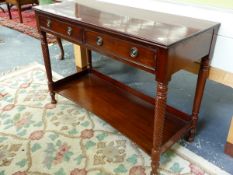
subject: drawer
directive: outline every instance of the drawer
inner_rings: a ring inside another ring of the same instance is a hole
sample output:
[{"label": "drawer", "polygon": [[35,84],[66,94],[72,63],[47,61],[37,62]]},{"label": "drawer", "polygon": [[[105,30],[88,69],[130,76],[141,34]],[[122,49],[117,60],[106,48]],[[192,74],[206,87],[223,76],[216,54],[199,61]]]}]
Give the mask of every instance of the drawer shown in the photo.
[{"label": "drawer", "polygon": [[81,28],[72,24],[64,22],[62,22],[59,20],[45,16],[39,16],[39,22],[42,29],[47,31],[48,32],[53,34],[53,33],[57,35],[62,38],[69,40],[75,41],[82,42],[82,32]]},{"label": "drawer", "polygon": [[150,67],[155,68],[155,51],[150,48],[144,47],[136,44],[132,42],[120,39],[104,34],[92,31],[85,31],[85,40],[86,44],[92,48],[96,49],[98,51],[109,54],[114,56],[119,57],[130,62],[133,62],[137,64],[143,65],[147,67]]}]

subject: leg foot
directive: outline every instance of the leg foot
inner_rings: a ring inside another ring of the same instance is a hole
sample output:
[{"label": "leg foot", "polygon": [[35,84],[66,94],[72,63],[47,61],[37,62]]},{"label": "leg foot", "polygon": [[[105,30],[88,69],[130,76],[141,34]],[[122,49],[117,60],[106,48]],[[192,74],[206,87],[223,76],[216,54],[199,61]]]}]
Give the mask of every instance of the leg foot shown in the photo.
[{"label": "leg foot", "polygon": [[50,93],[51,99],[51,104],[56,104],[57,102],[55,98],[55,93],[53,92]]},{"label": "leg foot", "polygon": [[151,166],[152,168],[151,175],[158,175],[159,162],[160,158],[160,152],[153,149],[152,150],[152,156],[151,154],[152,160]]},{"label": "leg foot", "polygon": [[196,129],[194,128],[192,128],[189,132],[186,138],[184,139],[189,142],[193,142],[196,134]]},{"label": "leg foot", "polygon": [[196,114],[192,116],[193,118],[193,126],[190,130],[186,139],[188,142],[193,142],[196,134],[196,129],[197,123],[199,116],[198,118],[198,114]]}]

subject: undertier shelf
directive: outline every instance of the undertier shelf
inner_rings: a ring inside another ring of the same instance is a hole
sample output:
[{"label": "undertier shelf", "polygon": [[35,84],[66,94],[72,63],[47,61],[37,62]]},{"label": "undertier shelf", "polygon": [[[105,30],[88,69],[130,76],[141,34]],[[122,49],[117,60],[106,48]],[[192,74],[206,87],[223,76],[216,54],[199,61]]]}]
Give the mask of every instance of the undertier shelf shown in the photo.
[{"label": "undertier shelf", "polygon": [[[88,73],[90,74],[83,75],[75,80],[71,80],[63,84],[59,84],[59,86],[55,86],[55,92],[69,99],[83,107],[92,112],[104,120],[130,139],[138,145],[145,151],[150,154],[152,147],[153,142],[154,114],[154,105],[151,104],[121,89],[106,81],[92,73]],[[191,125],[191,121],[186,121],[181,118],[180,117],[168,112],[166,112],[165,122],[163,135],[162,148],[162,153],[175,142],[187,133]]]}]

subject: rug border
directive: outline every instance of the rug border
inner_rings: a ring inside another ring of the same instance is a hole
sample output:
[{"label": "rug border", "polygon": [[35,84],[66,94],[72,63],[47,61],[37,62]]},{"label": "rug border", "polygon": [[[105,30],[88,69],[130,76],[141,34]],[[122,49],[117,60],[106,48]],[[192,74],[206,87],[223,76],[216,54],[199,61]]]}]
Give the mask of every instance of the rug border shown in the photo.
[{"label": "rug border", "polygon": [[[183,146],[176,143],[170,149],[183,158],[191,162],[193,162],[198,166],[204,168],[204,171],[208,173],[211,173],[211,175],[232,175],[229,173],[217,166],[200,156],[188,149]],[[194,162],[193,159],[190,159],[190,157],[194,158],[194,160]]]},{"label": "rug border", "polygon": [[[170,149],[176,153],[177,155],[190,162],[204,169],[204,171],[212,175],[231,175],[229,173],[217,166],[200,156],[188,149],[181,145],[176,143]],[[45,66],[37,62],[33,62],[33,63],[23,66],[18,69],[9,71],[9,74],[0,76],[0,81],[7,79],[10,77],[15,76],[18,74],[25,72],[29,72],[28,71],[39,67],[40,68],[44,70],[45,70]],[[53,71],[52,72],[53,76],[54,76],[59,79],[62,78],[63,78],[63,76]],[[126,137],[126,136],[122,134],[122,135]]]}]

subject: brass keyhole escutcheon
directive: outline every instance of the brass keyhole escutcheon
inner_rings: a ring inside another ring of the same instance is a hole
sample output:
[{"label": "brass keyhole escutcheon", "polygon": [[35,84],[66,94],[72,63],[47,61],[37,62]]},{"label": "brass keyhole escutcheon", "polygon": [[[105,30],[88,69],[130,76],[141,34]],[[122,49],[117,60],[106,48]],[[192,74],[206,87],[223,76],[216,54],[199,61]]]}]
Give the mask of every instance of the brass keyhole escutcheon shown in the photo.
[{"label": "brass keyhole escutcheon", "polygon": [[67,29],[67,33],[70,37],[72,33],[72,28],[70,27],[68,27]]},{"label": "brass keyhole escutcheon", "polygon": [[136,47],[132,47],[130,50],[130,55],[132,58],[136,58],[138,55],[138,49]]},{"label": "brass keyhole escutcheon", "polygon": [[102,46],[103,44],[103,38],[99,36],[96,38],[96,43],[98,46]]},{"label": "brass keyhole escutcheon", "polygon": [[49,18],[47,21],[47,27],[50,28],[51,26],[51,20]]}]

